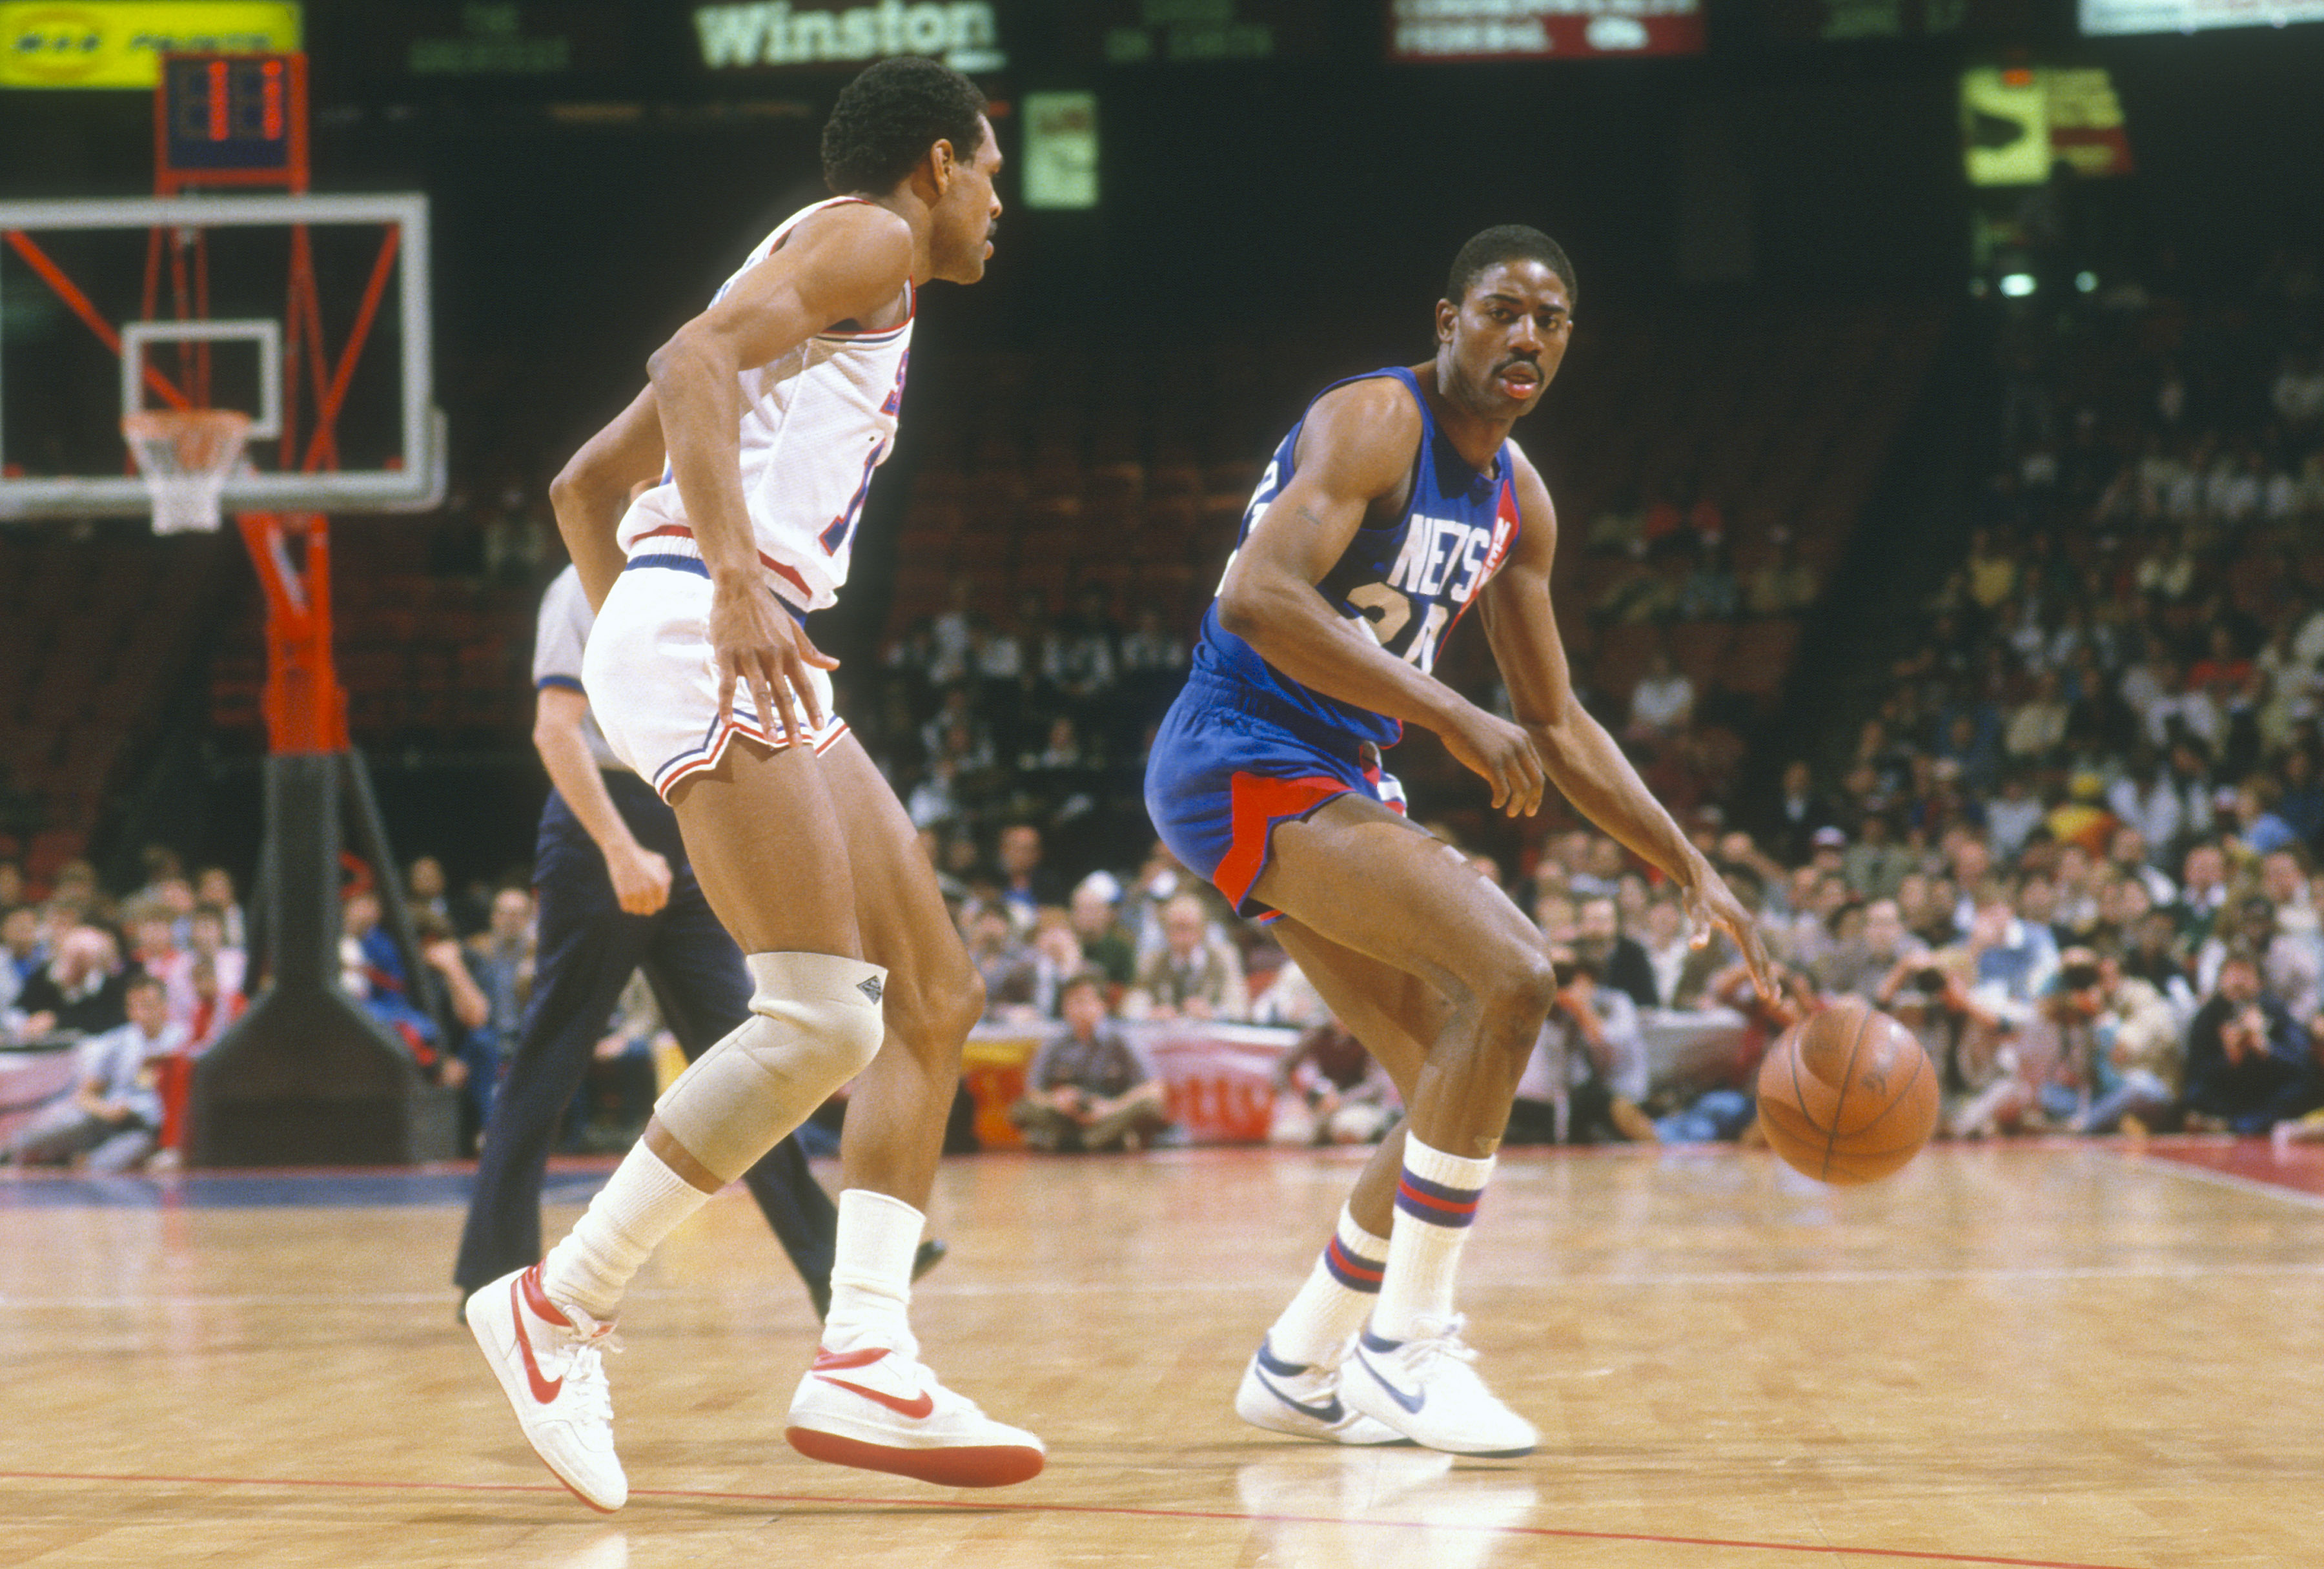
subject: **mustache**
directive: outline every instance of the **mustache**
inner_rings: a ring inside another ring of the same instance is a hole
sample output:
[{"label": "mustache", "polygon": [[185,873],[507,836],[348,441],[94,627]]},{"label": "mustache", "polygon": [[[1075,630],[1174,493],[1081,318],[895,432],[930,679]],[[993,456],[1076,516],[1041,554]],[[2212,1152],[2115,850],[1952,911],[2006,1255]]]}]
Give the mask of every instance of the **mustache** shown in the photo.
[{"label": "mustache", "polygon": [[1521,365],[1528,366],[1538,373],[1541,367],[1538,356],[1531,354],[1520,354],[1512,356],[1495,366],[1495,374]]}]

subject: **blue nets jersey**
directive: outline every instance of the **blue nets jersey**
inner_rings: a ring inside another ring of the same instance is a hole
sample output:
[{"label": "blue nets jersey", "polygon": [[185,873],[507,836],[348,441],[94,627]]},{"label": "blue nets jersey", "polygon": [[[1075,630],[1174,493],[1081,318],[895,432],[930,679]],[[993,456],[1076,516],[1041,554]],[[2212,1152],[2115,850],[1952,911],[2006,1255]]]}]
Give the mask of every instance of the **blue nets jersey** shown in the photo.
[{"label": "blue nets jersey", "polygon": [[[1495,455],[1491,475],[1473,471],[1439,430],[1414,375],[1405,367],[1390,367],[1351,381],[1388,375],[1402,383],[1420,410],[1423,428],[1411,494],[1403,515],[1388,526],[1360,528],[1316,589],[1342,618],[1360,622],[1383,649],[1425,673],[1432,670],[1443,638],[1507,558],[1521,527],[1511,475],[1511,448],[1506,441]],[[1317,692],[1272,667],[1246,641],[1222,628],[1215,598],[1205,613],[1192,665],[1196,672],[1257,690],[1353,739],[1388,747],[1400,738],[1400,722]],[[1278,445],[1244,513],[1237,540],[1238,551],[1259,517],[1293,478],[1305,415]]]}]

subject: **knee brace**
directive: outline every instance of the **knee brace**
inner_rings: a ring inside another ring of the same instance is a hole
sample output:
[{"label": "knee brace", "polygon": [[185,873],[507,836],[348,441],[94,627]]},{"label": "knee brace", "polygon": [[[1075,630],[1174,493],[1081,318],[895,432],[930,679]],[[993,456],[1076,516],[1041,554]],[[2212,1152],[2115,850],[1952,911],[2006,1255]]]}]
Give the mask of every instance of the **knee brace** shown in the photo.
[{"label": "knee brace", "polygon": [[712,1047],[675,1081],[656,1104],[657,1117],[685,1149],[722,1183],[736,1180],[827,1098],[867,1066],[881,1048],[884,1029],[880,1000],[888,972],[864,961],[814,953],[762,953],[746,957],[755,985],[751,1018]]}]

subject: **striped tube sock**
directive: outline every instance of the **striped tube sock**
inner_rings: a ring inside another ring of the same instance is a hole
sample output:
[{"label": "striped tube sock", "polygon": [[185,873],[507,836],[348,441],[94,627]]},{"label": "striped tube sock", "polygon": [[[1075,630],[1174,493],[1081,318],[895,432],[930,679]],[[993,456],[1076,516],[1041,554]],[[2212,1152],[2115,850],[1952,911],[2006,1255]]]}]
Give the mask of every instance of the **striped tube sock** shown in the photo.
[{"label": "striped tube sock", "polygon": [[1349,1338],[1363,1326],[1379,1290],[1389,1243],[1366,1231],[1343,1205],[1336,1230],[1303,1286],[1267,1334],[1268,1353],[1279,1361],[1301,1368],[1333,1359]]},{"label": "striped tube sock", "polygon": [[1491,1157],[1472,1160],[1436,1150],[1408,1132],[1386,1268],[1370,1329],[1374,1336],[1397,1343],[1418,1334],[1421,1319],[1450,1317],[1459,1257],[1495,1163]]}]

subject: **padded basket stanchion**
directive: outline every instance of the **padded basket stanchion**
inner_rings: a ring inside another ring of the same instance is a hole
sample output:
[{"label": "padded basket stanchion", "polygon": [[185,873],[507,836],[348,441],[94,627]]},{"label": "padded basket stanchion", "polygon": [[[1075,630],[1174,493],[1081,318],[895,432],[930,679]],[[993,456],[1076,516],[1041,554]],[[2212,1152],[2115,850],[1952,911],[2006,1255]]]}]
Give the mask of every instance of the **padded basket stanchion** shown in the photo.
[{"label": "padded basket stanchion", "polygon": [[252,420],[235,410],[151,410],[124,416],[123,430],[152,498],[152,527],[157,535],[188,531],[216,531],[221,526],[221,498],[226,480],[243,450]]}]

